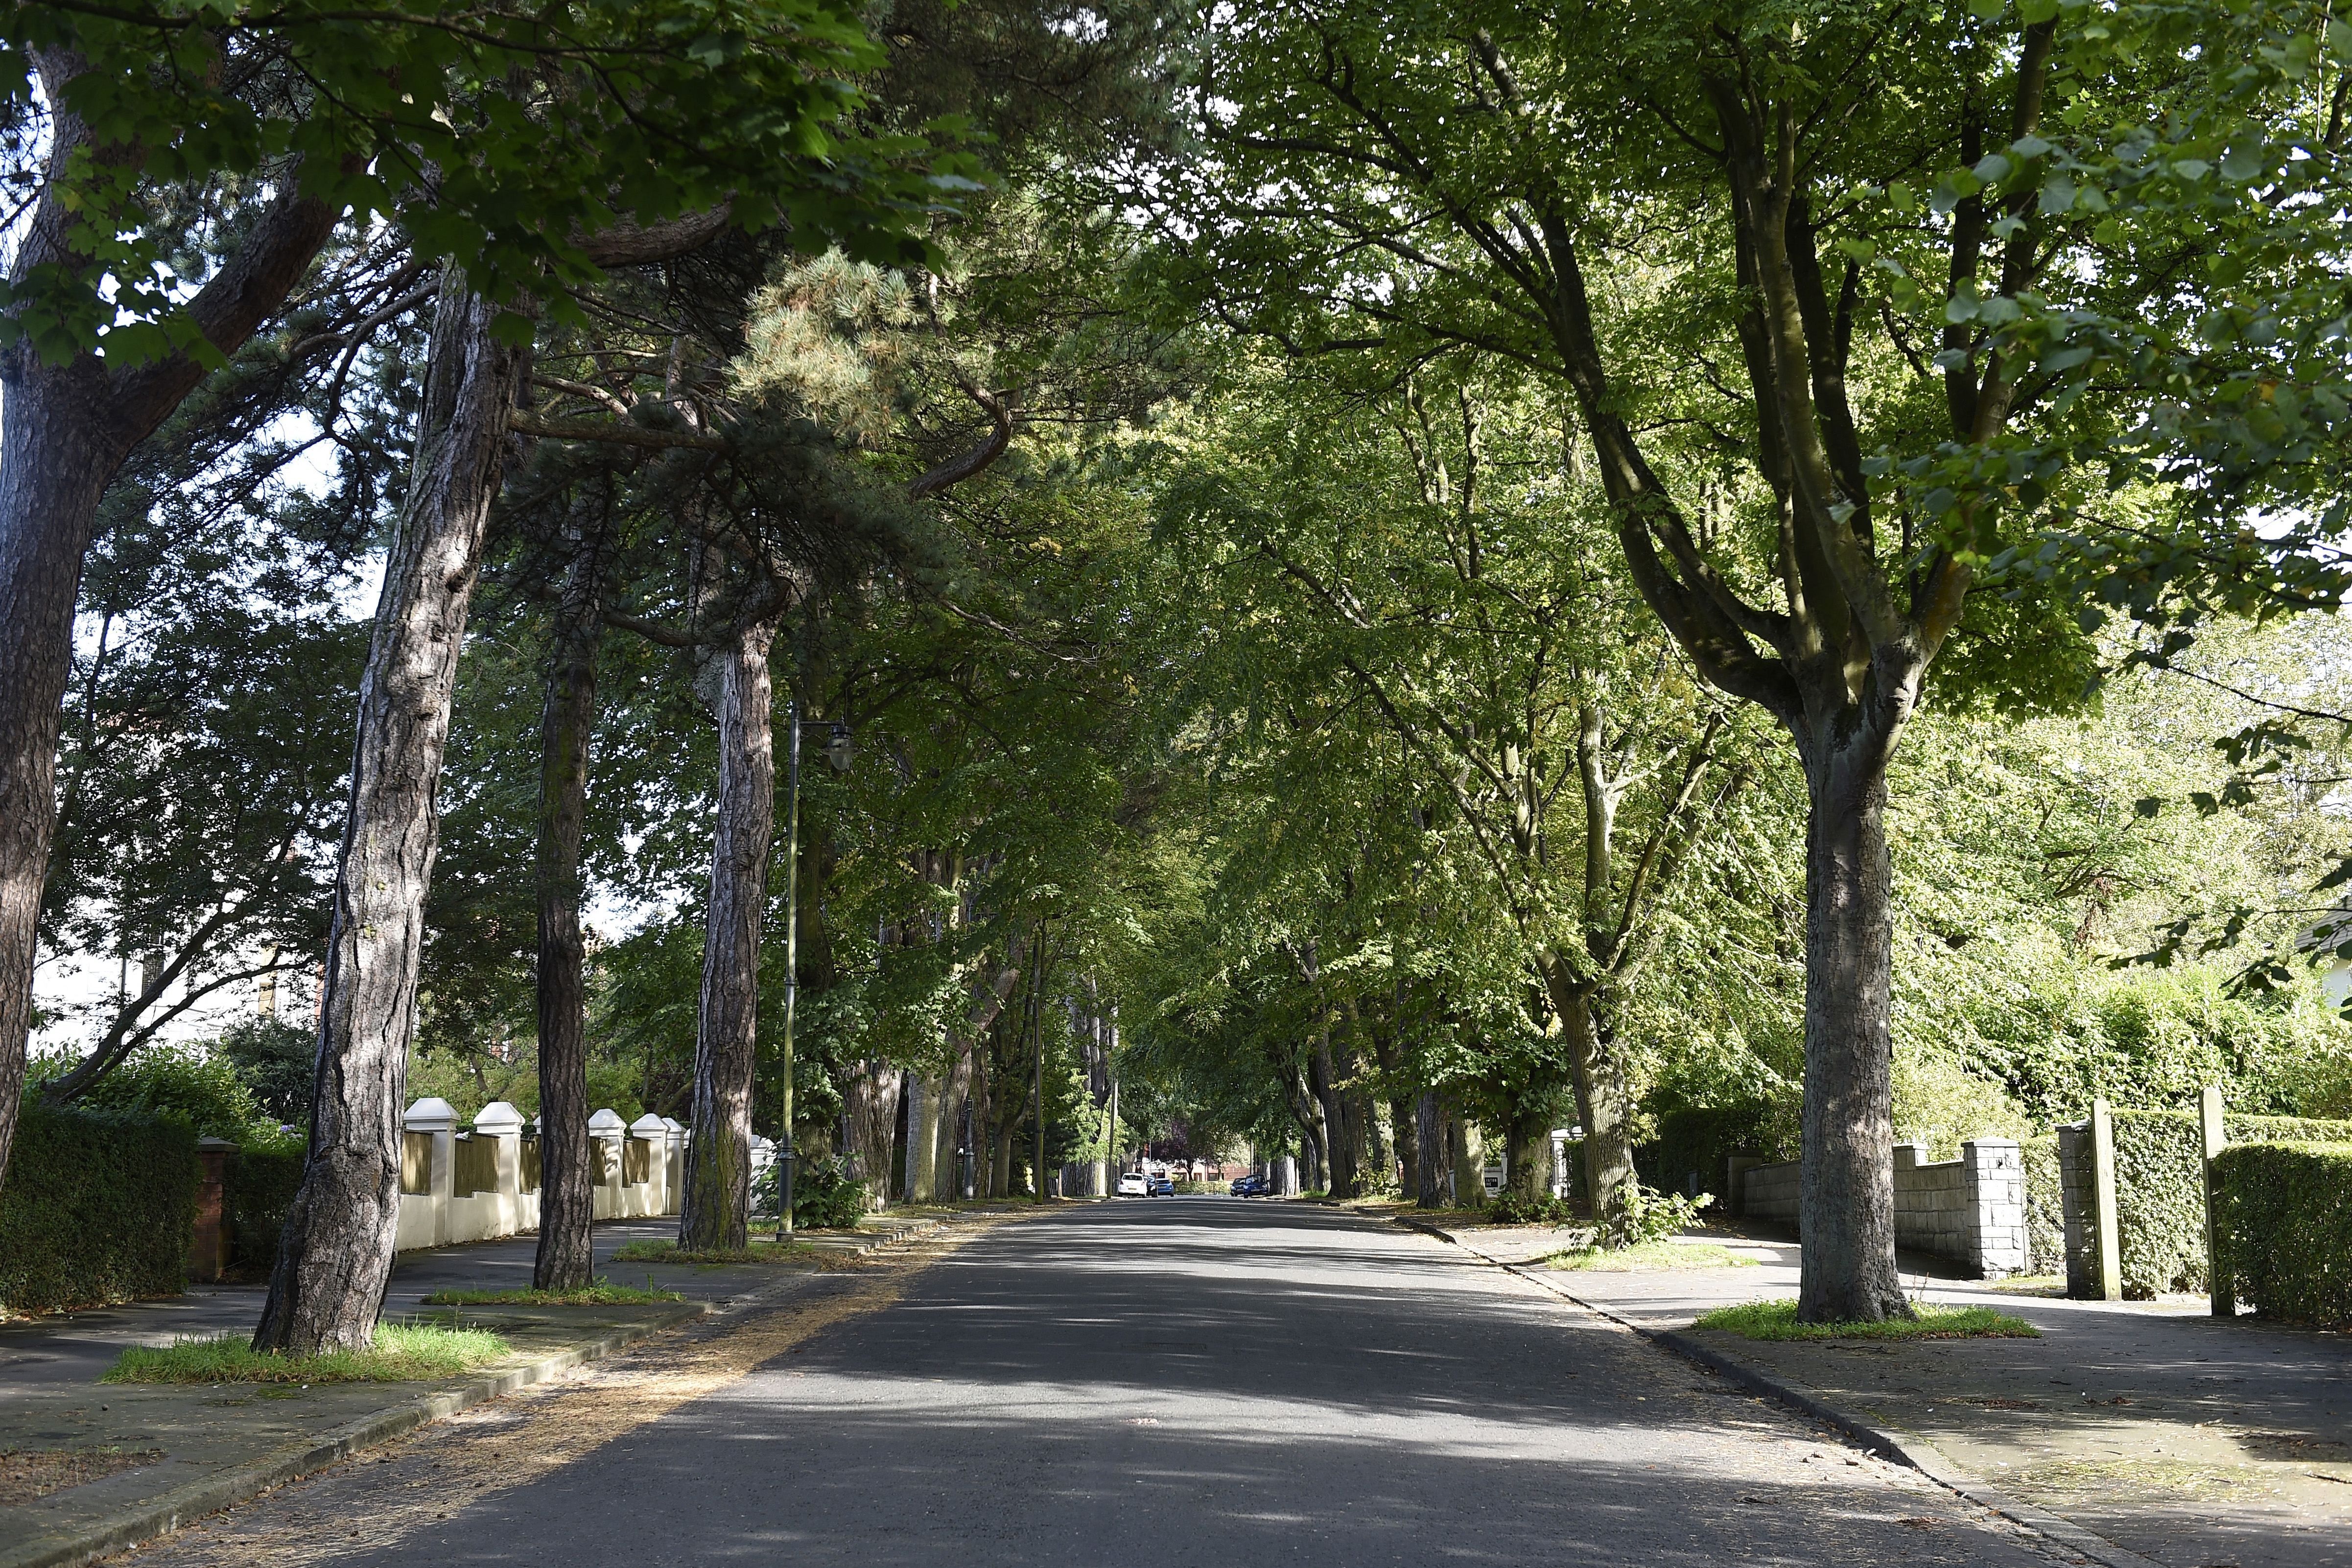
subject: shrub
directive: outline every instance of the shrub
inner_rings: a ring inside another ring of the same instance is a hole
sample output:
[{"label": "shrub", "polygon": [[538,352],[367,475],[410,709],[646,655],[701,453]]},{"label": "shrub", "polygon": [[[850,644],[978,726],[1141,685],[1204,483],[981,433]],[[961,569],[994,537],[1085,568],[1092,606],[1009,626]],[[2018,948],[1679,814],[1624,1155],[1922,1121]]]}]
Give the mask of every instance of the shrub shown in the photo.
[{"label": "shrub", "polygon": [[1682,1191],[1694,1171],[1699,1175],[1699,1191],[1722,1196],[1727,1155],[1751,1155],[1765,1158],[1795,1157],[1794,1120],[1780,1103],[1759,1099],[1727,1104],[1667,1110],[1656,1116],[1656,1136],[1634,1148],[1634,1164],[1642,1180],[1661,1190]]},{"label": "shrub", "polygon": [[1603,1230],[1597,1239],[1605,1248],[1638,1248],[1675,1235],[1696,1221],[1701,1210],[1714,1202],[1713,1195],[1703,1193],[1696,1197],[1654,1192],[1636,1180],[1627,1183],[1622,1224]]},{"label": "shrub", "polygon": [[2352,1143],[2278,1142],[2226,1148],[2215,1162],[2221,1192],[2217,1207],[2224,1266],[2232,1276],[2238,1298],[2256,1307],[2263,1315],[2334,1329],[2352,1328]]},{"label": "shrub", "polygon": [[27,1313],[181,1292],[184,1281],[198,1174],[193,1129],[184,1121],[49,1106],[30,1093],[24,1101],[0,1196],[0,1304]]},{"label": "shrub", "polygon": [[1499,1226],[1520,1226],[1540,1224],[1564,1226],[1574,1222],[1577,1217],[1574,1205],[1570,1199],[1549,1197],[1529,1197],[1507,1188],[1488,1201],[1484,1211],[1486,1222]]},{"label": "shrub", "polygon": [[835,1156],[800,1162],[803,1167],[795,1173],[793,1197],[793,1220],[796,1228],[845,1228],[856,1226],[869,1208],[866,1183],[849,1176],[845,1162]]},{"label": "shrub", "polygon": [[223,1216],[231,1238],[231,1267],[239,1274],[265,1274],[273,1267],[288,1212],[302,1176],[306,1151],[300,1141],[255,1141],[226,1163],[223,1193]]},{"label": "shrub", "polygon": [[[241,1143],[275,1136],[278,1123],[265,1112],[230,1061],[193,1047],[150,1047],[104,1074],[71,1103],[80,1108],[144,1117],[163,1117],[186,1123],[198,1136],[214,1136]],[[27,1065],[26,1099],[33,1099],[36,1086],[62,1076],[77,1063],[70,1056],[54,1055],[33,1059]]]},{"label": "shrub", "polygon": [[230,1065],[266,1115],[283,1124],[307,1125],[310,1120],[316,1047],[315,1032],[271,1017],[252,1017],[238,1021],[223,1031],[214,1048]]}]

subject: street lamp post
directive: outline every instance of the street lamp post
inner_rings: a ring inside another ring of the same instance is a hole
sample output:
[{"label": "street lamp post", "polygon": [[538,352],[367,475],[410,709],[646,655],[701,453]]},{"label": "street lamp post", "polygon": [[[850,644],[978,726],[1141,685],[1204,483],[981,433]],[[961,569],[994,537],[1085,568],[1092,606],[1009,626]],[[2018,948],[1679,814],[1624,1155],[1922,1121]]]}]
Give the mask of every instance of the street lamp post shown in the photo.
[{"label": "street lamp post", "polygon": [[[797,988],[798,868],[800,847],[800,770],[801,732],[805,724],[822,722],[803,720],[797,695],[790,703],[787,816],[788,820],[786,974],[782,1043],[782,1075],[781,1137],[778,1141],[779,1242],[792,1236],[796,1148],[793,1136],[794,1098],[793,1046]],[[846,772],[856,753],[848,725],[833,721],[829,725],[824,757],[836,772]]]}]

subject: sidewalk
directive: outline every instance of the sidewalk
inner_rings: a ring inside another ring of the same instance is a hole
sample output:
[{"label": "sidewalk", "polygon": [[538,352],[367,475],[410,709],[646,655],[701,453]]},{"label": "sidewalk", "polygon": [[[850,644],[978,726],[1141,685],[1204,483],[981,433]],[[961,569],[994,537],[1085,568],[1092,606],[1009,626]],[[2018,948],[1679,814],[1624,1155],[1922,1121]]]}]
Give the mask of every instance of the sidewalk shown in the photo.
[{"label": "sidewalk", "polygon": [[1546,1269],[1540,1260],[1566,1245],[1559,1233],[1430,1224],[1399,1217],[1632,1326],[1830,1409],[1851,1428],[1882,1435],[1937,1479],[2023,1505],[2020,1516],[2043,1510],[2169,1568],[2352,1568],[2352,1336],[2213,1319],[2203,1298],[2127,1303],[2071,1301],[2037,1289],[1958,1279],[1944,1261],[1904,1253],[1898,1260],[1914,1298],[1946,1304],[1996,1306],[2039,1327],[2041,1339],[1766,1343],[1688,1327],[1711,1307],[1797,1294],[1799,1249],[1784,1229],[1751,1223],[1709,1226],[1685,1239],[1714,1242],[1754,1261],[1751,1266],[1610,1272]]},{"label": "sidewalk", "polygon": [[[636,1340],[723,1307],[744,1306],[803,1288],[822,1271],[823,1261],[715,1267],[612,1262],[611,1253],[630,1240],[675,1239],[675,1218],[601,1224],[594,1230],[595,1271],[617,1283],[679,1291],[685,1301],[599,1306],[425,1308],[420,1298],[447,1289],[527,1289],[537,1240],[530,1236],[400,1255],[383,1309],[387,1318],[456,1313],[508,1339],[516,1354],[461,1377],[424,1383],[286,1385],[100,1385],[95,1380],[127,1345],[168,1345],[176,1336],[251,1332],[267,1293],[261,1285],[198,1286],[178,1298],[0,1324],[0,1452],[110,1450],[138,1458],[130,1468],[26,1500],[0,1491],[0,1568],[45,1568],[119,1549],[488,1398],[548,1379]],[[877,1215],[858,1231],[804,1237],[823,1252],[851,1258],[942,1223],[936,1211]]]}]

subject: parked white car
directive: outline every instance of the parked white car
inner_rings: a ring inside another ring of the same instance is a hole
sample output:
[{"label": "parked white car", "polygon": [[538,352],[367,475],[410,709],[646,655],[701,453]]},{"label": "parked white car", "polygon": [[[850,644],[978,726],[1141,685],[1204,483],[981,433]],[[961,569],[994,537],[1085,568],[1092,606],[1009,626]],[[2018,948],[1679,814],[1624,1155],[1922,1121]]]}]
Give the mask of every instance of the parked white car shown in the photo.
[{"label": "parked white car", "polygon": [[1139,1172],[1129,1172],[1120,1174],[1117,1185],[1118,1196],[1146,1196],[1149,1190],[1145,1176]]}]

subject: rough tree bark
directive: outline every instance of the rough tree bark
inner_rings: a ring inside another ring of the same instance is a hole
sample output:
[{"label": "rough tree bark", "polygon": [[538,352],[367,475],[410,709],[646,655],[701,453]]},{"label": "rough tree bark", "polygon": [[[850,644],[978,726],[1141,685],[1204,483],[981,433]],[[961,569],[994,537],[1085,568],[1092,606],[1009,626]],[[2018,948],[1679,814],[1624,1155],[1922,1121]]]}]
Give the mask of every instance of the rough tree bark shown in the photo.
[{"label": "rough tree bark", "polygon": [[689,1151],[682,1199],[679,1246],[695,1249],[736,1249],[747,1245],[750,1207],[751,1090],[756,1035],[758,951],[774,821],[772,695],[768,656],[773,632],[765,622],[742,628],[719,652],[719,718],[720,777],[708,913]]},{"label": "rough tree bark", "polygon": [[436,843],[436,795],[459,654],[488,518],[502,480],[509,414],[528,370],[529,351],[499,343],[489,330],[501,308],[471,295],[450,268],[436,313],[410,484],[399,515],[361,691],[349,812],[338,865],[306,1169],[288,1217],[254,1348],[307,1354],[368,1343],[389,1276],[397,1217],[405,1068],[416,1010],[424,905]]},{"label": "rough tree bark", "polygon": [[1444,1208],[1446,1205],[1446,1156],[1444,1113],[1440,1097],[1434,1090],[1425,1090],[1414,1099],[1414,1137],[1417,1180],[1413,1189],[1418,1207],[1424,1208]]},{"label": "rough tree bark", "polygon": [[602,628],[603,530],[600,520],[577,539],[558,602],[542,714],[538,834],[535,870],[538,913],[537,1001],[541,1185],[534,1286],[546,1291],[583,1287],[593,1281],[592,1210],[593,1199],[584,1008],[584,948],[580,922],[580,856],[595,706],[596,660]]},{"label": "rough tree bark", "polygon": [[[103,490],[135,444],[153,431],[202,380],[203,369],[184,354],[123,371],[86,351],[59,365],[45,364],[22,342],[0,354],[0,1173],[5,1170],[23,1086],[39,915],[57,810],[55,774],[62,698],[72,668],[72,616]],[[291,169],[274,200],[186,310],[206,340],[225,354],[236,351],[276,312],[334,230],[336,209],[297,195]],[[51,110],[48,182],[16,246],[9,277],[21,283],[35,267],[75,266],[68,233],[79,218],[56,200],[55,181],[69,159],[92,150],[90,129],[66,107],[60,92],[82,66],[78,57],[42,53],[37,58],[45,101]]]}]

